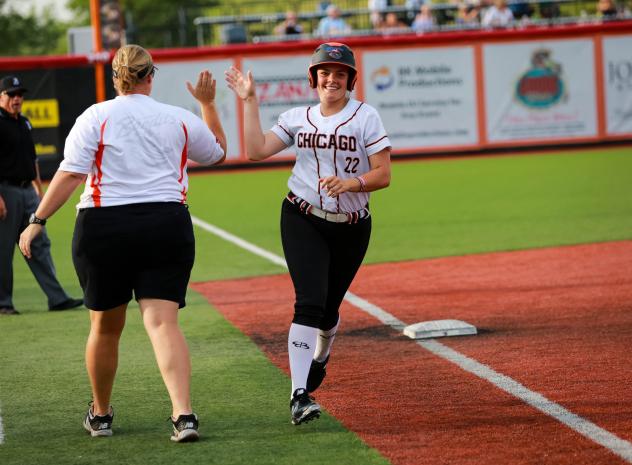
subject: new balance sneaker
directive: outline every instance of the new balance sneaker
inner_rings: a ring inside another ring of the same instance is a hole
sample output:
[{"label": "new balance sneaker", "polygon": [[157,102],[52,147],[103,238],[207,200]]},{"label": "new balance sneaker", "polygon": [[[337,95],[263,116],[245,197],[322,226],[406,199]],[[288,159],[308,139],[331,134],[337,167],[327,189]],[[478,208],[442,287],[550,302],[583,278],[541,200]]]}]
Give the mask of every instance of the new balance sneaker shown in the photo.
[{"label": "new balance sneaker", "polygon": [[93,401],[88,404],[90,406],[85,418],[83,425],[86,430],[90,433],[92,437],[103,437],[112,436],[113,410],[111,406],[108,414],[103,416],[94,415],[93,410]]},{"label": "new balance sneaker", "polygon": [[170,439],[175,442],[193,442],[199,439],[198,427],[199,427],[198,419],[196,414],[192,413],[187,415],[181,415],[175,420],[170,418],[173,428],[173,433]]},{"label": "new balance sneaker", "polygon": [[312,361],[306,384],[306,388],[309,393],[314,392],[322,383],[326,375],[326,366],[329,360],[329,354],[323,362],[319,362],[313,359]]},{"label": "new balance sneaker", "polygon": [[309,396],[307,390],[300,388],[294,391],[292,398],[290,402],[291,418],[292,424],[297,425],[311,421],[312,419],[319,418],[321,413],[320,406],[314,400],[314,398]]}]

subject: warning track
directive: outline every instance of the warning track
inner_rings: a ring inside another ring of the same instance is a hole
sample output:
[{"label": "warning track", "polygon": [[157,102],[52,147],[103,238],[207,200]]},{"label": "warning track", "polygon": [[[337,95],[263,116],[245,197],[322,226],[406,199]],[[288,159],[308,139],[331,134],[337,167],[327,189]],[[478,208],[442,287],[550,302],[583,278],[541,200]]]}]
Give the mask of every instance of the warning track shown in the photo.
[{"label": "warning track", "polygon": [[[614,464],[632,462],[625,454],[632,440],[632,399],[629,348],[632,337],[632,241],[363,266],[352,288],[353,293],[386,310],[401,322],[455,318],[473,323],[481,332],[476,336],[442,339],[440,345],[472,359],[564,408],[559,415],[575,425],[583,421],[611,435],[606,445],[582,434],[484,379],[427,350],[345,301],[342,308],[342,323],[328,370],[329,374],[316,398],[330,413],[396,464],[499,463]],[[274,363],[288,372],[286,344],[293,299],[290,278],[285,274],[259,278],[194,284],[195,289],[205,294],[212,304],[261,347]]]}]

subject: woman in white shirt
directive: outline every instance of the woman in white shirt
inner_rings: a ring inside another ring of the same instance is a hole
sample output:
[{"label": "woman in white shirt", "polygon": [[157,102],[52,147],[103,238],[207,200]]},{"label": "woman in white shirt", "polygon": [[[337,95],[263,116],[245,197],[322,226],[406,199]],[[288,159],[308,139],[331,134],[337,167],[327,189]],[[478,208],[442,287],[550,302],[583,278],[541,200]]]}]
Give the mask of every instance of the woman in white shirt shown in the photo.
[{"label": "woman in white shirt", "polygon": [[31,258],[30,243],[41,231],[42,226],[68,199],[79,184],[86,182],[80,199],[73,240],[73,260],[85,297],[85,306],[90,309],[91,328],[86,347],[86,362],[93,398],[84,421],[84,428],[94,437],[112,435],[113,412],[110,401],[118,360],[118,344],[125,322],[126,309],[133,296],[138,301],[144,324],[152,343],[157,361],[172,403],[173,442],[198,440],[198,420],[192,410],[190,398],[190,359],[186,342],[178,324],[178,309],[185,306],[185,294],[194,258],[194,236],[186,201],[188,182],[186,167],[188,158],[202,164],[220,164],[225,158],[226,138],[214,104],[216,83],[208,71],[201,72],[195,86],[187,82],[188,90],[200,104],[203,121],[187,110],[157,102],[150,97],[156,68],[150,54],[139,45],[127,45],[117,51],[112,64],[114,85],[119,95],[114,99],[93,105],[78,117],[66,140],[63,160],[29,225],[21,235],[19,245],[24,255]]}]

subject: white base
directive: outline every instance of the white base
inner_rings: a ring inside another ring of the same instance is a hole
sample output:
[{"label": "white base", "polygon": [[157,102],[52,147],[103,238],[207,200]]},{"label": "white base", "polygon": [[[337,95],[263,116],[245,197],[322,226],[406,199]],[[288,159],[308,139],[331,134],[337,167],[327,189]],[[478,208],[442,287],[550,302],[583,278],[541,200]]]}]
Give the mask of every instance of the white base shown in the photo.
[{"label": "white base", "polygon": [[478,333],[476,327],[466,322],[458,320],[435,320],[412,324],[405,327],[403,333],[410,338],[415,339],[433,338],[451,336],[474,335]]}]

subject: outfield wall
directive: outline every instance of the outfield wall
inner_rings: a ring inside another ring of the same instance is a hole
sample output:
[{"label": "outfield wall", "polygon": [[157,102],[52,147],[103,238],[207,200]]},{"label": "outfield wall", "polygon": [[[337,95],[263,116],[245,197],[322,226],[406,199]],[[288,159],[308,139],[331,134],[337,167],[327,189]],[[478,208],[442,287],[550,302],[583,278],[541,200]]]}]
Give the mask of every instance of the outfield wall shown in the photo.
[{"label": "outfield wall", "polygon": [[[355,49],[360,76],[354,95],[379,109],[391,140],[394,155],[486,150],[492,148],[555,145],[632,139],[632,21],[495,31],[479,31],[351,38],[345,41]],[[267,129],[275,123],[279,114],[292,106],[313,104],[318,101],[315,91],[309,88],[306,75],[310,54],[318,43],[313,40],[265,44],[231,45],[211,48],[165,49],[151,51],[159,69],[152,94],[156,99],[199,112],[196,103],[185,88],[184,82],[195,78],[199,70],[207,67],[219,81],[217,103],[229,142],[228,161],[234,163],[245,162],[241,122],[242,106],[223,82],[223,73],[230,65],[252,71],[257,81],[262,125]],[[24,111],[33,119],[42,158],[59,163],[65,136],[80,111],[92,103],[95,87],[89,71],[95,59],[109,64],[112,55],[97,56],[0,59],[1,74],[20,73],[32,91]],[[292,159],[292,151],[286,151],[272,160]],[[108,97],[115,94],[108,79]],[[49,118],[57,107],[57,120]]]}]

